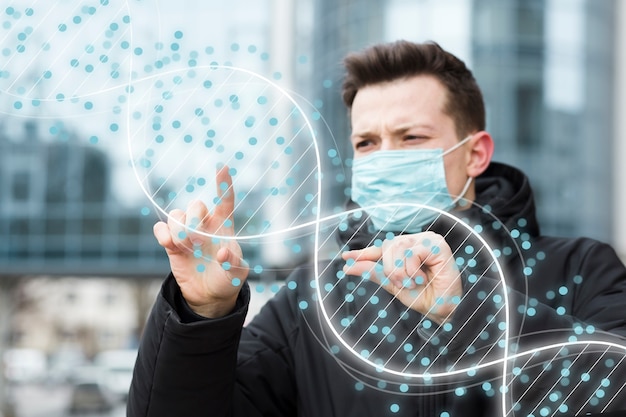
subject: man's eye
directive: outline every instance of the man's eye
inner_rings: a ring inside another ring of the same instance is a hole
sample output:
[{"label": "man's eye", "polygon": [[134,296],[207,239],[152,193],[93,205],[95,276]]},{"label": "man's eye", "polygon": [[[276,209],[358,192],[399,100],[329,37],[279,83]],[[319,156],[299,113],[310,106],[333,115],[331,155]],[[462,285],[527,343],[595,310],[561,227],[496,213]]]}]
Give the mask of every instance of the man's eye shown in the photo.
[{"label": "man's eye", "polygon": [[371,145],[371,141],[369,140],[364,140],[360,141],[355,144],[355,148],[358,149]]}]

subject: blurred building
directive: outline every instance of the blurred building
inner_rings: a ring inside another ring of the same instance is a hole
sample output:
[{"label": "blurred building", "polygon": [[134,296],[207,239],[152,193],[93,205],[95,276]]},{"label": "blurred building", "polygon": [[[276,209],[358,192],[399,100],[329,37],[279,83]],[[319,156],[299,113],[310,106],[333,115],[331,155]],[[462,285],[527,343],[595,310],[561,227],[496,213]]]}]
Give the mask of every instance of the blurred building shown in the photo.
[{"label": "blurred building", "polygon": [[[32,277],[24,279],[24,283],[16,294],[17,308],[9,336],[11,346],[36,348],[50,355],[67,350],[77,350],[90,359],[99,351],[122,348],[132,348],[137,346],[137,326],[141,293],[132,281],[115,278],[86,279],[79,277]],[[153,287],[150,294],[153,299],[157,287]]]},{"label": "blurred building", "polygon": [[[275,12],[259,14],[253,26],[254,15],[246,13],[231,22],[228,38],[236,38],[239,21],[244,39],[256,39],[269,48],[272,68],[282,68],[284,85],[298,92],[316,106],[328,128],[318,132],[322,147],[323,161],[326,213],[344,204],[349,176],[349,125],[339,96],[342,74],[341,59],[345,54],[375,42],[403,38],[420,41],[432,38],[464,59],[472,69],[484,91],[488,112],[488,128],[497,142],[495,159],[521,167],[530,177],[536,193],[539,216],[544,233],[571,236],[585,235],[613,243],[624,233],[617,232],[619,191],[619,165],[615,156],[619,143],[618,118],[613,110],[617,95],[615,88],[622,73],[614,70],[622,43],[617,40],[618,2],[582,0],[452,0],[448,2],[397,0],[360,0],[344,2],[325,0],[298,0],[296,7],[290,2],[276,0],[265,2]],[[161,275],[168,265],[162,251],[153,239],[151,229],[155,219],[147,201],[132,208],[118,202],[111,191],[114,170],[105,145],[91,146],[76,138],[70,123],[52,141],[42,138],[35,121],[28,121],[20,134],[0,130],[0,233],[5,237],[0,244],[0,265],[3,274],[19,275],[33,273],[119,275]],[[185,11],[177,8],[170,18],[178,23]],[[308,65],[293,65],[304,56]],[[212,45],[227,41],[211,38]],[[213,16],[222,9],[211,6]]]},{"label": "blurred building", "polygon": [[162,251],[154,241],[151,230],[155,219],[140,214],[141,207],[127,208],[116,201],[110,192],[111,168],[107,154],[101,148],[80,144],[71,131],[65,132],[66,140],[53,142],[43,140],[39,135],[34,120],[23,123],[24,131],[11,137],[4,131],[0,131],[0,233],[4,238],[0,243],[0,264],[4,275],[55,274],[75,275],[94,274],[106,276],[128,274],[143,276],[162,272],[166,266]]}]

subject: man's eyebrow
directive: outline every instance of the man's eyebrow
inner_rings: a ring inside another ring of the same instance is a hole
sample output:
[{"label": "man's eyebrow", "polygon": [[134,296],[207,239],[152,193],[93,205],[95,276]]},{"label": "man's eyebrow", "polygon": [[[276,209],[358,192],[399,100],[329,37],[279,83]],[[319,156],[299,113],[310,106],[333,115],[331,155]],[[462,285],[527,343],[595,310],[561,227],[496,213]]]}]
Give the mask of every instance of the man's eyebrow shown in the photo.
[{"label": "man's eyebrow", "polygon": [[[405,133],[410,130],[415,129],[419,129],[428,133],[436,131],[435,127],[429,124],[421,123],[411,123],[399,125],[391,129],[391,132],[396,135]],[[359,131],[353,131],[350,138],[356,138],[363,137],[365,138],[375,136],[379,134],[374,132],[370,129],[364,129]]]},{"label": "man's eyebrow", "polygon": [[376,136],[377,134],[369,130],[363,130],[359,131],[353,131],[350,136],[350,138],[355,139],[355,138],[366,137]]},{"label": "man's eyebrow", "polygon": [[394,133],[403,133],[412,129],[420,129],[426,131],[431,131],[431,132],[436,130],[434,126],[430,124],[424,123],[409,123],[405,124],[401,124],[397,126],[390,130]]}]

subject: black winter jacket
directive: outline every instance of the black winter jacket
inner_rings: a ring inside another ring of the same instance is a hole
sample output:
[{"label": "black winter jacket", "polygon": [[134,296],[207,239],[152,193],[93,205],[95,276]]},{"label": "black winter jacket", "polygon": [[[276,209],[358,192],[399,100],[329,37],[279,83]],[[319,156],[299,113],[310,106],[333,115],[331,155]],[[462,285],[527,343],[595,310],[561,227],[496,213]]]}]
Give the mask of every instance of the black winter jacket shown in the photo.
[{"label": "black winter jacket", "polygon": [[[496,162],[476,181],[477,205],[456,214],[467,227],[441,217],[430,228],[444,236],[452,248],[463,279],[464,294],[449,324],[439,327],[403,305],[364,277],[343,276],[341,260],[323,260],[296,268],[282,288],[244,328],[251,288],[244,284],[235,310],[224,318],[208,320],[195,315],[186,304],[172,275],[167,278],[145,327],[127,406],[129,417],[216,416],[250,417],[261,416],[431,416],[438,417],[515,415],[520,416],[566,416],[626,409],[626,269],[608,245],[586,238],[572,239],[541,236],[535,217],[532,193],[526,177],[519,170]],[[342,244],[350,248],[366,247],[385,235],[372,232],[367,220],[351,215],[338,230]]]}]

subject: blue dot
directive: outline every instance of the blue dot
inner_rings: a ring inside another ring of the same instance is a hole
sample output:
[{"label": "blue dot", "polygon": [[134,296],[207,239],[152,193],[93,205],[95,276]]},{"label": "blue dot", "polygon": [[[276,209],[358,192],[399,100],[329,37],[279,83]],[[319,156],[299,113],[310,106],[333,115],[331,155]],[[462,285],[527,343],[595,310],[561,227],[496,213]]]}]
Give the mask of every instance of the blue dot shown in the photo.
[{"label": "blue dot", "polygon": [[237,278],[233,278],[231,282],[233,286],[237,287],[241,285],[241,279]]},{"label": "blue dot", "polygon": [[229,261],[228,263],[227,261],[222,263],[222,268],[227,271],[231,269],[231,265]]},{"label": "blue dot", "polygon": [[303,300],[299,302],[299,308],[302,310],[304,310],[308,308],[308,302]]},{"label": "blue dot", "polygon": [[390,410],[392,413],[396,413],[399,412],[400,408],[401,407],[397,404],[393,404],[390,406]]}]

